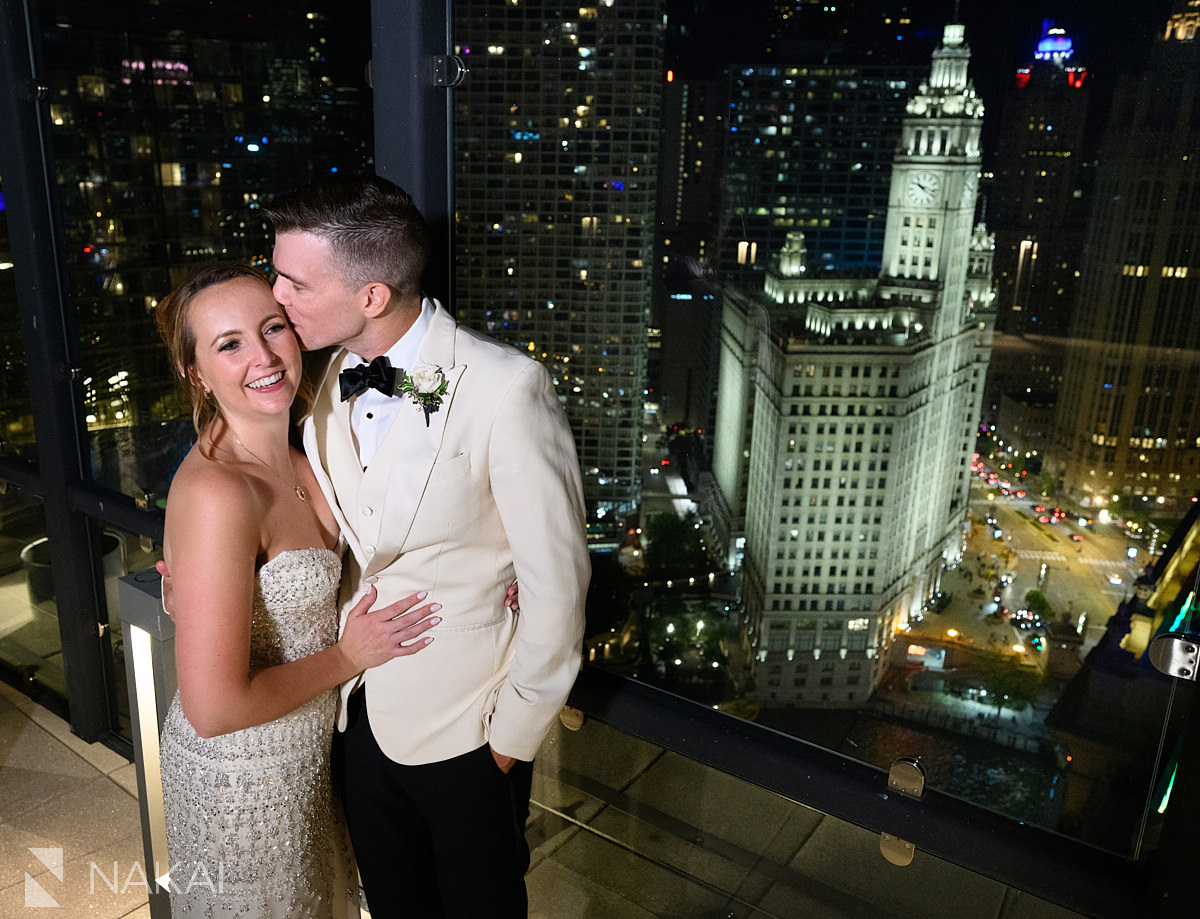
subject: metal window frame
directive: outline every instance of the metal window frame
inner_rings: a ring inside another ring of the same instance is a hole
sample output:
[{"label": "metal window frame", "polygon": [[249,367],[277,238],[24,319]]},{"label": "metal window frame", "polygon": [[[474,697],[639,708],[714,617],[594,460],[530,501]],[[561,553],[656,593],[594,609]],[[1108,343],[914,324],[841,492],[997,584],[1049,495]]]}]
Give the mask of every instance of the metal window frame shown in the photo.
[{"label": "metal window frame", "polygon": [[398,3],[387,0],[372,0],[372,86],[374,93],[375,172],[408,190],[426,218],[433,244],[424,283],[426,293],[437,298],[453,312],[451,254],[453,201],[452,88],[445,83],[443,65],[453,58],[451,42],[451,0],[414,0]]}]

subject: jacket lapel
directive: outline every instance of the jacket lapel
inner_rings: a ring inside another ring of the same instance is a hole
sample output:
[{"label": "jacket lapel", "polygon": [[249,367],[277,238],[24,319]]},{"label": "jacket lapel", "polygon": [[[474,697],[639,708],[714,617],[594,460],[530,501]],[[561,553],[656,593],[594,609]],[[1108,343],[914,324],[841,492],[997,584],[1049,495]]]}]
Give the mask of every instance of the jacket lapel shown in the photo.
[{"label": "jacket lapel", "polygon": [[341,402],[337,384],[337,376],[350,355],[343,349],[333,355],[320,379],[313,378],[316,392],[312,413],[304,422],[303,434],[304,446],[322,490],[330,504],[341,531],[355,555],[361,559],[361,542],[352,525],[352,515],[363,474],[349,424],[350,404]]}]

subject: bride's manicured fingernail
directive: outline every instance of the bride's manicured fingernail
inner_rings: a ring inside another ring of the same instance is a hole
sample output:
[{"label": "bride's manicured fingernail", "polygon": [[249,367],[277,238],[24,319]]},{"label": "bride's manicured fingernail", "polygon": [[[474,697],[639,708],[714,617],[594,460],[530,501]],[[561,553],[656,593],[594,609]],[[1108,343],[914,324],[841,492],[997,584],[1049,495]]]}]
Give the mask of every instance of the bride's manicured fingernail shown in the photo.
[{"label": "bride's manicured fingernail", "polygon": [[427,591],[421,591],[416,595],[418,600],[423,600],[427,595]]},{"label": "bride's manicured fingernail", "polygon": [[429,606],[429,612],[435,612],[441,609],[442,605],[438,603],[434,603]]},{"label": "bride's manicured fingernail", "polygon": [[429,621],[431,625],[435,626],[442,621],[440,617],[432,617]]}]

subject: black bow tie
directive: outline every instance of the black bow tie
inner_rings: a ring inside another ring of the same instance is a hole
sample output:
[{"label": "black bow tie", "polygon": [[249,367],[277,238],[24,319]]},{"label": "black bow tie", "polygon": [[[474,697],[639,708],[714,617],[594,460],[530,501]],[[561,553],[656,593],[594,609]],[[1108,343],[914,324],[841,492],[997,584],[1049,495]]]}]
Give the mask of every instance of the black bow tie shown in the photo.
[{"label": "black bow tie", "polygon": [[343,402],[369,388],[374,388],[388,397],[395,394],[397,372],[386,356],[378,356],[368,364],[361,363],[354,367],[348,368],[340,372],[339,377],[340,397]]}]

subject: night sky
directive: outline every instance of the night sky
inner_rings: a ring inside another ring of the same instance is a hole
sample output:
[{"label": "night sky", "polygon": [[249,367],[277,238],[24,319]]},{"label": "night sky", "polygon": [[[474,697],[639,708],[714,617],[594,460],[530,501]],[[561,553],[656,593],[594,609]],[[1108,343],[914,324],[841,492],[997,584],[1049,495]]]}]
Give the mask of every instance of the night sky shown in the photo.
[{"label": "night sky", "polygon": [[[1110,0],[1049,0],[1043,3],[1015,3],[1010,0],[919,0],[909,3],[894,3],[887,0],[844,0],[840,5],[850,11],[851,43],[860,48],[871,47],[876,53],[869,57],[858,51],[846,51],[842,61],[860,63],[890,55],[908,62],[925,63],[941,37],[942,26],[956,17],[966,26],[966,39],[972,51],[970,74],[986,105],[989,125],[998,124],[1002,95],[1011,83],[1015,69],[1031,60],[1045,19],[1051,19],[1072,38],[1076,52],[1073,61],[1088,68],[1092,81],[1092,114],[1102,120],[1118,73],[1144,69],[1150,46],[1172,10],[1173,0],[1140,0],[1118,4]],[[762,52],[769,40],[770,0],[668,0],[667,66],[677,68],[683,78],[716,77],[728,64],[815,63],[790,56],[779,41],[770,57]],[[897,42],[880,27],[883,11],[910,16],[915,26],[907,42]],[[830,21],[817,11],[816,22]],[[805,29],[805,37],[818,37]]]}]

